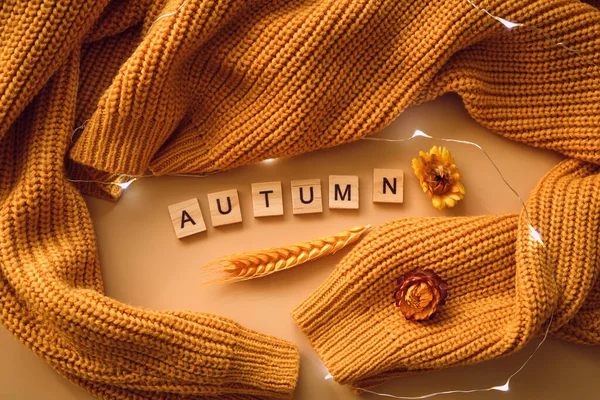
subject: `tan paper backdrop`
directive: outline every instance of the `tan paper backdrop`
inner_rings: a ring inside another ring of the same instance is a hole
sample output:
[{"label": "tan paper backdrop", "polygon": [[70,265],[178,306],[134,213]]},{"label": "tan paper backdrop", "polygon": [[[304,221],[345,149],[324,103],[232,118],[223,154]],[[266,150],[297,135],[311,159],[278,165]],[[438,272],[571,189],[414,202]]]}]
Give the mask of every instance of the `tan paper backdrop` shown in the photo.
[{"label": "tan paper backdrop", "polygon": [[[397,217],[519,212],[522,206],[501,180],[482,152],[466,145],[448,144],[464,177],[467,194],[465,200],[452,210],[436,211],[421,191],[410,165],[412,157],[436,143],[426,139],[418,139],[407,143],[385,144],[364,141],[288,159],[279,159],[204,178],[163,177],[138,180],[131,185],[117,204],[91,198],[87,199],[96,229],[107,295],[129,304],[156,309],[190,310],[222,314],[256,330],[289,340],[299,345],[301,356],[300,376],[294,399],[351,399],[356,397],[350,390],[324,378],[328,373],[291,318],[290,311],[325,279],[345,252],[263,279],[219,287],[204,287],[199,284],[201,265],[222,256],[248,250],[287,244],[335,233],[357,225],[368,224],[376,225]],[[457,96],[444,96],[438,100],[409,110],[378,135],[388,137],[410,137],[416,128],[433,136],[456,138],[478,142],[488,151],[507,179],[524,199],[542,176],[561,159],[559,155],[514,143],[490,133],[470,119]],[[548,340],[524,370],[512,381],[509,393],[490,392],[473,395],[446,395],[442,399],[579,399],[596,398],[600,385],[600,349]],[[90,395],[70,384],[0,327],[0,399],[91,399]],[[503,384],[508,376],[517,369],[534,349],[535,342],[516,355],[487,363],[394,380],[375,390],[402,396],[416,396],[438,391],[495,386]],[[194,197],[198,198],[208,227],[208,231],[180,240],[176,239],[166,206]],[[294,216],[291,211],[290,180],[321,178],[325,205],[323,214]],[[238,188],[242,207],[243,223],[217,228],[211,226],[206,194],[233,188]],[[285,216],[255,219],[252,214],[250,182],[282,181]],[[360,175],[360,210],[327,210],[327,180],[329,174]],[[405,172],[404,204],[372,204],[373,168],[402,168]],[[377,399],[372,395],[362,395],[367,399]]]}]

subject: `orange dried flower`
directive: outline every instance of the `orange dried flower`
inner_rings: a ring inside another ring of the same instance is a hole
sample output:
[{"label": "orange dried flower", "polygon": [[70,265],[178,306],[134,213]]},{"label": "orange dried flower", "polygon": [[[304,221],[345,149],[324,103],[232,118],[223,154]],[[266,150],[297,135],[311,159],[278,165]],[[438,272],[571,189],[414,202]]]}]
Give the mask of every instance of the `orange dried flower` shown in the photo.
[{"label": "orange dried flower", "polygon": [[447,296],[447,283],[438,276],[434,271],[429,269],[423,270],[418,267],[399,278],[397,282],[397,288],[394,294],[395,302],[406,319],[411,320],[427,320],[437,311],[438,307],[443,305]]},{"label": "orange dried flower", "polygon": [[448,149],[444,147],[433,146],[429,152],[420,152],[419,157],[412,160],[412,166],[415,174],[419,180],[423,191],[429,195],[432,201],[434,207],[440,210],[447,207],[454,207],[458,201],[464,198],[465,192],[465,188],[461,181],[461,176],[454,162],[453,157]]}]

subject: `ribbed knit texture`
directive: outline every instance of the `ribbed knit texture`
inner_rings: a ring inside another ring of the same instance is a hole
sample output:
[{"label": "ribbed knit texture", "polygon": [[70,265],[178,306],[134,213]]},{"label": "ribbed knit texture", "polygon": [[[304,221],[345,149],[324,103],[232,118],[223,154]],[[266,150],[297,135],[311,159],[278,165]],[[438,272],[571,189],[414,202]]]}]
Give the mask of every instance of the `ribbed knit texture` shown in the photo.
[{"label": "ribbed knit texture", "polygon": [[[70,380],[102,398],[193,397],[243,398],[291,395],[298,372],[298,350],[289,343],[248,330],[227,319],[204,314],[157,312],[130,307],[104,297],[92,223],[78,190],[113,199],[120,195],[116,186],[85,183],[74,186],[65,177],[113,181],[120,174],[140,174],[149,169],[158,174],[202,172],[232,168],[250,162],[333,146],[377,132],[406,108],[453,90],[461,95],[471,116],[493,132],[534,146],[557,150],[571,158],[554,168],[531,195],[527,207],[548,248],[547,258],[531,238],[524,216],[514,215],[443,219],[403,219],[378,228],[344,259],[326,283],[293,312],[297,321],[337,381],[365,387],[401,374],[485,360],[519,350],[554,314],[553,335],[589,345],[600,343],[600,288],[598,268],[600,129],[600,69],[555,45],[533,30],[521,27],[510,31],[463,0],[408,1],[342,0],[219,0],[132,0],[60,2],[50,0],[6,1],[0,6],[0,321],[16,336]],[[600,12],[591,6],[574,0],[496,0],[477,3],[506,19],[534,25],[600,64]],[[433,322],[406,322],[392,305],[394,279],[416,265],[435,269],[450,285],[450,297]]]}]

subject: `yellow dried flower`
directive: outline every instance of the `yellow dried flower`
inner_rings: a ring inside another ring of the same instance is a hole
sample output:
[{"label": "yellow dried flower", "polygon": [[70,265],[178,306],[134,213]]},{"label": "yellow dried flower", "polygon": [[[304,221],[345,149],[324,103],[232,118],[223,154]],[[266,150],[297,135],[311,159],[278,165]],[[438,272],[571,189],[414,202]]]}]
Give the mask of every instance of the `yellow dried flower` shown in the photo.
[{"label": "yellow dried flower", "polygon": [[453,156],[447,148],[443,147],[433,146],[429,152],[420,152],[419,157],[412,160],[412,166],[415,174],[419,180],[423,191],[429,195],[432,201],[434,207],[441,210],[447,207],[454,207],[458,201],[464,198],[465,192],[465,188],[461,181],[461,176],[454,162]]}]

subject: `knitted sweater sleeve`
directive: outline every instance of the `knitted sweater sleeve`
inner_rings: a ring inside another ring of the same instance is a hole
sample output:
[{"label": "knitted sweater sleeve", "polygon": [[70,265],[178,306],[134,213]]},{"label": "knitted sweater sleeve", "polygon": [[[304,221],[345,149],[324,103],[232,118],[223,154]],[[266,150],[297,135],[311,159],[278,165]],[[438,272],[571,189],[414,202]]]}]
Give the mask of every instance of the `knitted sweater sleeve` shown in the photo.
[{"label": "knitted sweater sleeve", "polygon": [[[524,215],[512,215],[442,218],[411,218],[392,221],[375,229],[341,261],[327,281],[293,311],[293,316],[337,382],[359,387],[373,386],[393,377],[447,367],[480,362],[515,352],[544,329],[552,316],[551,331],[559,336],[582,343],[600,344],[600,334],[598,293],[594,286],[600,271],[599,254],[600,166],[574,160],[567,160],[554,168],[538,185],[527,204],[533,224],[541,233],[547,249],[531,238],[529,222]],[[393,302],[396,278],[417,267],[433,269],[448,282],[449,298],[432,321],[415,322],[406,320]]]},{"label": "knitted sweater sleeve", "polygon": [[[22,342],[43,358],[60,373],[101,398],[169,398],[180,396],[231,398],[290,397],[297,379],[299,355],[296,346],[284,341],[249,330],[230,320],[214,315],[180,312],[158,312],[131,307],[104,296],[93,225],[82,196],[65,177],[64,161],[74,123],[80,63],[79,48],[71,48],[53,76],[4,133],[0,145],[0,322]],[[26,94],[17,90],[13,95],[20,101],[27,101]],[[13,108],[7,107],[6,120],[13,115]],[[40,69],[52,67],[39,64]]]}]

